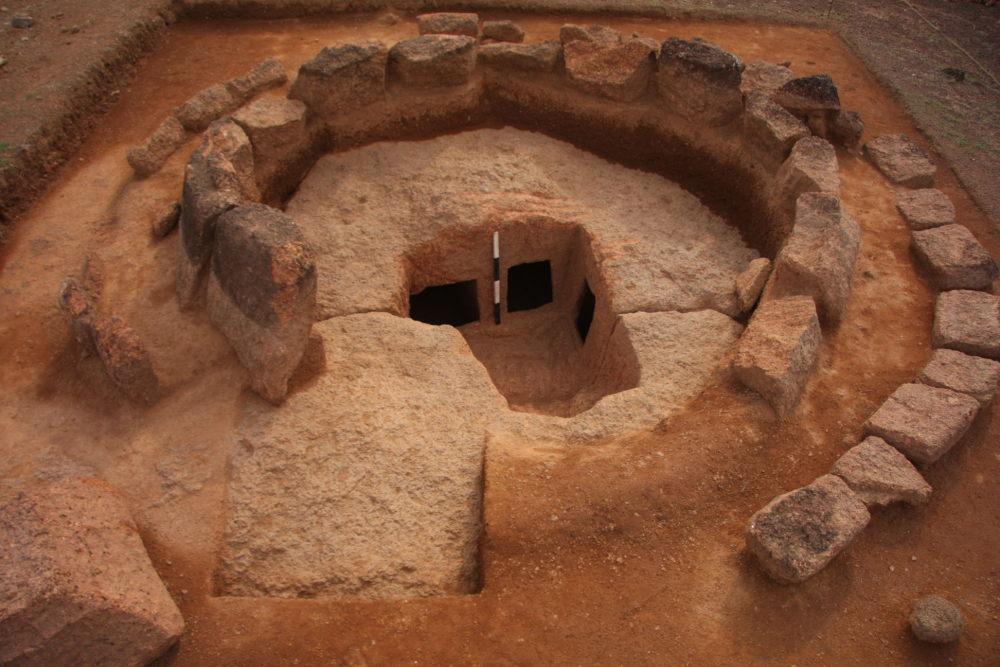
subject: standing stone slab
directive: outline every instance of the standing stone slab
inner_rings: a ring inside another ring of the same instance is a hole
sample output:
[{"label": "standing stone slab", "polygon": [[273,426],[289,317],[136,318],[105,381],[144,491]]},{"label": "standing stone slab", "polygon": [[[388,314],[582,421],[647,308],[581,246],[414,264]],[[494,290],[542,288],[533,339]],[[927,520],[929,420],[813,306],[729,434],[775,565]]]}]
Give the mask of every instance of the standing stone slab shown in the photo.
[{"label": "standing stone slab", "polygon": [[865,129],[865,125],[859,114],[853,111],[841,111],[830,121],[827,130],[827,137],[831,142],[844,148],[853,154],[857,154]]},{"label": "standing stone slab", "polygon": [[761,93],[771,97],[785,84],[795,77],[789,68],[759,60],[755,60],[747,63],[741,78],[741,91],[746,97],[753,93]]},{"label": "standing stone slab", "polygon": [[43,486],[34,486],[8,499],[0,508],[0,640],[0,664],[57,667],[78,667],[85,665],[124,667],[149,664],[176,642],[184,630],[184,620],[151,563],[136,526],[120,494],[107,483],[96,479],[72,476]]},{"label": "standing stone slab", "polygon": [[254,97],[264,92],[281,86],[288,80],[287,71],[275,57],[267,57],[247,74],[227,81],[225,85],[227,90],[238,105],[243,105]]},{"label": "standing stone slab", "polygon": [[513,43],[523,43],[525,36],[524,30],[514,22],[506,20],[498,21],[485,21],[482,25],[482,34],[481,39],[484,43],[490,41],[494,42]]},{"label": "standing stone slab", "polygon": [[924,384],[947,389],[972,396],[984,407],[992,401],[1000,381],[1000,362],[975,356],[968,355],[958,351],[946,349],[937,349],[932,354],[930,361],[921,371],[918,378]]},{"label": "standing stone slab", "polygon": [[427,35],[398,42],[388,51],[388,72],[407,87],[425,89],[463,85],[469,81],[475,66],[476,58],[476,40],[470,37],[446,35]]},{"label": "standing stone slab", "polygon": [[291,154],[297,153],[306,139],[306,105],[301,101],[281,98],[275,99],[259,99],[236,113],[231,117],[245,132],[252,144],[254,165],[258,174],[271,172],[279,168]]},{"label": "standing stone slab", "polygon": [[126,154],[126,159],[137,175],[141,177],[147,177],[158,171],[178,148],[185,143],[187,136],[183,126],[175,117],[170,117],[162,122],[155,132],[144,141],[131,147]]},{"label": "standing stone slab", "polygon": [[759,307],[740,340],[734,363],[735,373],[742,383],[761,394],[782,418],[788,416],[798,404],[817,356],[821,337],[820,328],[815,306],[811,298],[800,296],[763,302]]},{"label": "standing stone slab", "polygon": [[775,191],[777,199],[782,208],[793,210],[801,194],[808,192],[825,192],[840,197],[841,187],[838,162],[835,149],[830,143],[818,137],[809,136],[800,140],[794,146],[788,158],[781,166],[775,177]]},{"label": "standing stone slab", "polygon": [[561,44],[554,39],[542,42],[529,44],[520,44],[498,43],[481,45],[478,50],[478,60],[483,64],[490,67],[520,71],[550,72],[555,68],[562,50]]},{"label": "standing stone slab", "polygon": [[149,405],[155,402],[159,396],[159,383],[146,349],[138,334],[126,323],[118,317],[113,316],[96,321],[94,325],[94,341],[98,353],[110,378],[130,399],[138,403]]},{"label": "standing stone slab", "polygon": [[614,42],[581,39],[569,42],[563,48],[568,82],[574,87],[588,93],[623,102],[631,102],[643,96],[655,67],[654,54],[649,45],[638,39],[630,38]]},{"label": "standing stone slab", "polygon": [[735,285],[738,305],[743,312],[749,312],[757,302],[771,273],[772,266],[770,260],[762,257],[751,261],[747,269],[736,278]]},{"label": "standing stone slab", "polygon": [[419,35],[460,35],[476,38],[479,34],[479,19],[476,13],[434,13],[417,16]]},{"label": "standing stone slab", "polygon": [[940,293],[936,302],[933,332],[933,343],[935,347],[954,349],[968,354],[996,359],[1000,359],[1000,298],[983,292],[963,290],[957,290]]},{"label": "standing stone slab", "polygon": [[658,87],[667,109],[700,124],[722,126],[737,119],[742,112],[741,65],[737,57],[714,44],[698,38],[689,41],[676,38],[670,38],[664,42],[658,55]]},{"label": "standing stone slab", "polygon": [[923,230],[955,223],[956,219],[956,212],[953,204],[947,196],[939,190],[927,188],[900,193],[897,198],[897,208],[912,231]]},{"label": "standing stone slab", "polygon": [[58,301],[59,306],[63,313],[74,337],[83,348],[87,355],[97,354],[97,350],[94,340],[94,322],[96,318],[96,311],[88,296],[75,280],[68,278],[61,284]]},{"label": "standing stone slab", "polygon": [[903,454],[880,438],[871,436],[847,452],[832,466],[830,472],[844,480],[855,493],[869,508],[899,502],[915,506],[924,503],[932,491],[931,487]]},{"label": "standing stone slab", "polygon": [[959,609],[953,604],[939,595],[930,595],[923,598],[914,606],[909,617],[909,624],[915,636],[922,641],[930,643],[941,644],[950,643],[959,640],[964,631],[964,618]]},{"label": "standing stone slab", "polygon": [[316,293],[316,271],[298,229],[290,218],[277,210],[260,204],[247,204],[221,215],[217,223],[208,298],[208,310],[211,321],[229,340],[241,362],[251,374],[253,390],[272,403],[279,404],[287,392],[287,383],[302,358],[312,325]]},{"label": "standing stone slab", "polygon": [[851,543],[869,523],[870,515],[865,505],[841,479],[832,475],[825,475],[818,478],[806,487],[778,496],[751,518],[744,532],[747,549],[756,556],[768,574],[781,583],[799,583],[816,574]]},{"label": "standing stone slab", "polygon": [[903,384],[886,401],[864,424],[865,432],[882,438],[920,466],[925,467],[935,462],[955,445],[970,427],[980,407],[979,403],[972,397],[949,390],[918,384]]},{"label": "standing stone slab", "polygon": [[805,124],[773,101],[766,94],[754,92],[746,96],[743,121],[744,127],[744,134],[757,149],[767,158],[777,163],[783,162],[789,155],[792,149],[800,140],[810,136],[810,130]]},{"label": "standing stone slab", "polygon": [[823,74],[809,76],[793,79],[784,84],[774,95],[775,101],[793,114],[807,121],[808,125],[817,135],[826,138],[829,133],[829,126],[840,112],[841,104],[838,91],[830,76]]},{"label": "standing stone slab", "polygon": [[937,168],[922,147],[906,135],[899,134],[895,135],[884,135],[864,145],[864,154],[872,163],[890,182],[912,188],[931,188],[934,184]]},{"label": "standing stone slab", "polygon": [[324,48],[317,56],[300,67],[299,72],[288,93],[289,99],[302,101],[316,113],[329,119],[351,112],[371,104],[383,98],[385,94],[385,81],[388,53],[384,43],[376,40],[368,40],[362,43],[337,45]]},{"label": "standing stone slab", "polygon": [[186,130],[197,132],[202,131],[214,121],[239,107],[240,103],[234,99],[224,84],[217,84],[200,92],[190,99],[180,105],[174,112],[176,118]]},{"label": "standing stone slab", "polygon": [[804,294],[814,299],[823,324],[837,325],[842,319],[851,290],[851,281],[860,245],[860,227],[843,209],[838,197],[823,193],[806,193],[801,195],[796,205],[795,222],[792,232],[775,261],[775,295]]},{"label": "standing stone slab", "polygon": [[929,272],[936,285],[943,290],[965,289],[972,290],[989,290],[1000,275],[1000,269],[988,251],[965,226],[953,224],[912,232],[912,246],[920,262]]}]

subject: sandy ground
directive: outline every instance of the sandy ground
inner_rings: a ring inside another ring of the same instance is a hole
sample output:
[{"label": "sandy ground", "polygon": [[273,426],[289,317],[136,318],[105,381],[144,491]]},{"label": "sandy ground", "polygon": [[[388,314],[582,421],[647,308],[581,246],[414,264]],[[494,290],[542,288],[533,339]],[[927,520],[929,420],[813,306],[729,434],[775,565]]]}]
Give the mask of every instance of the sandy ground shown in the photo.
[{"label": "sandy ground", "polygon": [[[163,665],[566,664],[997,665],[1000,583],[994,557],[1000,548],[998,425],[991,408],[980,415],[968,437],[926,475],[936,491],[924,508],[881,510],[849,552],[803,586],[788,589],[769,582],[741,552],[743,524],[771,497],[809,481],[858,440],[860,424],[899,383],[910,379],[929,356],[933,291],[914,267],[903,222],[894,209],[894,193],[867,164],[841,154],[846,206],[865,230],[851,300],[840,333],[828,339],[800,410],[790,422],[778,423],[760,398],[723,376],[685,412],[647,435],[594,447],[535,448],[529,441],[493,441],[487,450],[481,594],[397,602],[268,601],[211,596],[211,578],[227,474],[223,443],[249,395],[242,391],[245,375],[203,313],[179,314],[172,295],[176,236],[156,244],[145,221],[116,219],[112,202],[130,178],[123,151],[154,128],[171,107],[205,86],[244,72],[264,55],[277,55],[291,70],[329,41],[364,35],[393,39],[416,32],[412,23],[389,28],[376,21],[299,21],[182,25],[147,63],[47,196],[22,219],[0,258],[0,420],[5,424],[0,448],[5,492],[61,455],[92,469],[123,490],[154,561],[188,621],[188,633]],[[838,82],[845,105],[862,113],[871,135],[916,129],[890,97],[832,35],[808,29],[760,26],[607,21],[654,37],[702,35],[746,59],[791,60],[798,75],[827,71]],[[129,406],[103,376],[95,360],[82,359],[54,304],[61,277],[79,271],[90,256],[103,308],[128,318],[145,340],[170,395],[150,410]],[[915,600],[937,592],[958,603],[966,617],[966,635],[956,647],[924,648],[906,630],[906,615]],[[1000,247],[995,234],[947,169],[938,180],[964,222],[997,257]],[[154,179],[166,197],[179,195],[181,169],[193,142]],[[553,36],[560,21],[527,18],[529,41]]]}]

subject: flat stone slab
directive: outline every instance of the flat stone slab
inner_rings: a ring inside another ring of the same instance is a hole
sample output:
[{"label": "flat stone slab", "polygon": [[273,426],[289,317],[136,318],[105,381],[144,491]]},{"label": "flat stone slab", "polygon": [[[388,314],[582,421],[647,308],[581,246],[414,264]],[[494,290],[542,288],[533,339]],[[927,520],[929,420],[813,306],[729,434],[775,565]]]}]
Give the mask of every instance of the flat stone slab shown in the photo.
[{"label": "flat stone slab", "polygon": [[432,35],[437,34],[470,36],[474,38],[479,36],[479,16],[474,13],[449,13],[444,12],[418,15],[417,20],[419,35]]},{"label": "flat stone slab", "polygon": [[972,396],[984,406],[988,405],[996,394],[997,386],[1000,381],[1000,362],[965,354],[961,352],[942,348],[934,351],[930,360],[921,371],[918,378],[923,384],[947,389]]},{"label": "flat stone slab", "polygon": [[912,232],[912,245],[917,256],[923,266],[927,269],[935,283],[942,290],[964,289],[971,290],[989,290],[1000,275],[1000,269],[988,251],[964,225],[951,224]]},{"label": "flat stone slab", "polygon": [[744,126],[744,135],[762,152],[768,157],[778,162],[784,161],[798,141],[810,136],[810,130],[803,122],[791,114],[764,94],[755,92],[746,96],[743,120]]},{"label": "flat stone slab", "polygon": [[793,73],[789,68],[759,60],[754,60],[747,63],[742,74],[740,88],[742,93],[747,97],[752,93],[762,93],[771,97],[785,84],[795,78]]},{"label": "flat stone slab", "polygon": [[384,97],[388,52],[384,44],[376,39],[354,44],[343,44],[326,47],[314,58],[306,62],[300,67],[298,75],[288,92],[288,99],[300,100],[321,116],[331,118],[362,108]]},{"label": "flat stone slab", "polygon": [[937,169],[935,164],[921,146],[906,135],[897,134],[895,135],[884,135],[865,144],[863,152],[869,160],[890,182],[912,188],[928,188],[933,187]]},{"label": "flat stone slab", "polygon": [[452,35],[435,35],[426,35],[397,42],[388,52],[388,72],[408,87],[423,89],[458,86],[468,82],[474,69],[476,60],[476,41],[473,37]]},{"label": "flat stone slab", "polygon": [[964,632],[964,619],[962,613],[955,605],[939,595],[930,595],[921,599],[914,607],[909,617],[909,624],[915,636],[922,641],[930,643],[943,644],[958,641]]},{"label": "flat stone slab", "polygon": [[954,349],[968,354],[996,359],[1000,359],[1000,298],[983,292],[966,290],[956,290],[941,293],[936,301],[933,331],[933,343],[935,347]]},{"label": "flat stone slab", "polygon": [[825,192],[839,197],[841,193],[838,159],[833,145],[821,138],[809,136],[798,141],[793,147],[789,156],[781,166],[775,177],[775,190],[778,196],[790,209],[794,209],[799,196],[807,192]]},{"label": "flat stone slab", "polygon": [[955,223],[956,219],[956,212],[953,204],[949,197],[939,190],[931,188],[925,188],[912,191],[899,193],[896,206],[911,230],[923,230]]},{"label": "flat stone slab", "polygon": [[638,39],[628,38],[615,42],[580,39],[565,44],[563,48],[567,79],[571,85],[586,92],[621,102],[631,102],[641,97],[645,93],[654,69],[653,53],[648,44]]},{"label": "flat stone slab", "polygon": [[782,418],[788,416],[798,404],[817,356],[821,337],[819,321],[813,299],[803,296],[767,301],[759,306],[740,342],[734,362],[734,369],[741,382],[761,394]]},{"label": "flat stone slab", "polygon": [[74,475],[49,484],[30,487],[0,504],[0,633],[0,664],[56,667],[148,665],[178,640],[184,629],[184,620],[150,561],[136,526],[119,492],[105,481]]},{"label": "flat stone slab", "polygon": [[979,402],[970,396],[949,390],[920,384],[904,384],[896,390],[874,414],[864,424],[866,433],[880,437],[920,466],[925,467],[935,462],[955,445],[970,427],[980,408]]},{"label": "flat stone slab", "polygon": [[852,542],[870,522],[870,515],[865,505],[843,480],[833,475],[823,475],[807,486],[779,496],[752,516],[743,534],[748,551],[756,556],[767,573],[782,584],[799,583],[815,575]]},{"label": "flat stone slab", "polygon": [[772,265],[768,258],[759,258],[752,261],[746,270],[737,277],[735,285],[738,305],[743,312],[750,312],[758,300],[771,274]]},{"label": "flat stone slab", "polygon": [[491,67],[521,71],[551,72],[555,67],[562,49],[561,44],[554,39],[542,42],[527,44],[499,43],[483,44],[479,47],[478,60],[483,64]]},{"label": "flat stone slab", "polygon": [[863,442],[849,450],[831,468],[830,473],[843,479],[848,485],[869,508],[899,502],[915,506],[925,502],[933,490],[908,459],[896,449],[877,436],[869,436]]},{"label": "flat stone slab", "polygon": [[495,21],[487,21],[483,22],[481,40],[484,42],[523,43],[525,36],[524,30],[514,22],[507,20],[499,20]]}]

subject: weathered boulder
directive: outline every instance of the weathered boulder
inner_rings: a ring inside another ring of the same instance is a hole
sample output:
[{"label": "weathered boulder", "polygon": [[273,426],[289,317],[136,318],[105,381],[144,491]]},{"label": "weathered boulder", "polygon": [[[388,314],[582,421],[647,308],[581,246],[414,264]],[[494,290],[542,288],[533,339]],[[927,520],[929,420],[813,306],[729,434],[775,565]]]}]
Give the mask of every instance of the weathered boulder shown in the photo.
[{"label": "weathered boulder", "polygon": [[858,445],[852,448],[838,459],[829,472],[841,478],[869,508],[899,502],[915,506],[925,502],[933,490],[908,459],[896,449],[877,436],[870,436]]},{"label": "weathered boulder", "polygon": [[177,282],[178,299],[182,309],[190,307],[195,302],[202,272],[210,258],[216,219],[224,212],[247,201],[254,201],[259,197],[254,174],[253,149],[244,131],[232,120],[226,119],[212,124],[186,166],[182,198],[182,210],[179,222],[180,236]]},{"label": "weathered boulder", "polygon": [[870,515],[865,505],[841,479],[833,475],[823,475],[804,487],[779,496],[755,514],[750,520],[744,532],[747,549],[757,557],[768,574],[781,583],[799,583],[816,574],[851,543],[869,523]]},{"label": "weathered boulder", "polygon": [[280,98],[270,98],[257,101],[240,110],[232,116],[234,122],[242,128],[252,143],[254,165],[258,171],[270,165],[280,164],[287,155],[300,147],[306,138],[306,106],[302,101]]},{"label": "weathered boulder", "polygon": [[331,118],[357,110],[383,98],[385,94],[385,80],[388,57],[388,52],[382,41],[368,40],[362,43],[337,45],[324,48],[316,57],[303,64],[287,95],[289,99],[302,101],[315,112],[326,118]]},{"label": "weathered boulder", "polygon": [[937,169],[935,164],[921,146],[906,135],[897,134],[895,135],[884,135],[864,145],[863,153],[869,160],[890,182],[912,188],[928,188],[933,187]]},{"label": "weathered boulder", "polygon": [[771,273],[772,266],[769,259],[761,257],[751,261],[747,269],[737,277],[735,284],[738,305],[743,312],[750,312],[758,300]]},{"label": "weathered boulder", "polygon": [[299,231],[292,219],[275,209],[259,204],[247,204],[222,214],[217,220],[208,295],[208,311],[211,321],[229,340],[241,362],[251,374],[253,390],[272,403],[280,403],[287,392],[287,383],[302,358],[312,325],[316,293],[316,273]]},{"label": "weathered boulder", "polygon": [[478,54],[478,60],[485,65],[496,68],[523,71],[549,72],[554,69],[559,58],[562,48],[559,42],[554,39],[542,42],[527,44],[517,44],[503,43],[485,44],[479,47]]},{"label": "weathered boulder", "polygon": [[235,435],[225,530],[217,579],[224,594],[243,596],[379,599],[474,593],[479,579],[478,543],[481,533],[483,454],[489,427],[506,406],[482,365],[474,358],[461,334],[451,327],[432,326],[380,312],[334,318],[315,324],[314,333],[320,338],[325,368],[278,409],[251,404]]},{"label": "weathered boulder", "polygon": [[779,88],[774,97],[776,102],[795,115],[805,120],[814,133],[825,138],[829,136],[829,126],[839,113],[841,108],[838,91],[830,76],[823,74],[791,79]]},{"label": "weathered boulder", "polygon": [[156,238],[163,238],[170,234],[177,226],[181,213],[181,206],[179,202],[170,202],[159,207],[153,214],[151,229]]},{"label": "weathered boulder", "polygon": [[97,349],[94,342],[94,321],[96,317],[96,311],[87,294],[73,278],[67,278],[61,283],[58,301],[59,306],[63,313],[74,337],[83,348],[87,355],[97,354]]},{"label": "weathered boulder", "polygon": [[803,296],[764,301],[757,309],[739,343],[733,365],[734,371],[742,383],[762,395],[782,419],[792,413],[799,402],[817,356],[821,338],[821,332],[815,306],[811,298]]},{"label": "weathered boulder", "polygon": [[146,177],[158,171],[178,148],[185,143],[187,137],[184,128],[176,118],[172,116],[162,122],[155,132],[142,142],[131,147],[126,154],[126,159],[137,175],[141,177]]},{"label": "weathered boulder", "polygon": [[799,140],[794,146],[788,158],[780,167],[775,177],[775,195],[778,201],[794,210],[800,196],[807,192],[826,192],[839,197],[841,193],[838,162],[835,149],[830,143],[818,137],[810,137]]},{"label": "weathered boulder", "polygon": [[864,424],[866,433],[880,437],[920,466],[925,467],[935,462],[956,444],[969,428],[980,408],[979,403],[972,397],[949,390],[920,384],[904,384],[896,390],[874,414]]},{"label": "weathered boulder", "polygon": [[113,316],[101,319],[94,323],[94,340],[97,351],[111,380],[132,400],[138,403],[149,405],[155,402],[159,397],[159,380],[153,368],[147,351],[139,336],[130,326],[117,316]]},{"label": "weathered boulder", "polygon": [[983,292],[964,290],[956,290],[941,293],[936,301],[933,331],[933,343],[935,347],[953,349],[972,355],[1000,359],[1000,298]]},{"label": "weathered boulder", "polygon": [[257,95],[280,86],[287,82],[288,78],[286,70],[275,57],[267,57],[247,74],[227,81],[225,85],[227,90],[239,107]]},{"label": "weathered boulder", "polygon": [[956,350],[938,349],[933,352],[930,360],[921,371],[918,378],[920,382],[936,387],[948,389],[971,396],[980,402],[982,406],[988,405],[995,395],[1000,378],[1000,362],[965,354]]},{"label": "weathered boulder", "polygon": [[755,148],[768,159],[778,163],[784,162],[793,148],[800,140],[810,136],[810,130],[804,123],[771,100],[769,96],[754,91],[746,96],[743,120],[744,134]]},{"label": "weathered boulder", "polygon": [[860,245],[860,227],[843,209],[839,198],[828,193],[807,192],[797,200],[794,228],[775,261],[774,290],[776,296],[799,294],[810,296],[815,300],[820,319],[824,324],[837,325],[842,319],[851,290],[851,281]]},{"label": "weathered boulder", "polygon": [[959,640],[964,631],[964,618],[959,609],[953,604],[939,595],[930,595],[923,598],[914,606],[908,619],[910,627],[916,637],[922,641],[932,643],[949,643]]},{"label": "weathered boulder", "polygon": [[631,38],[616,42],[583,39],[571,41],[563,46],[567,80],[573,86],[585,92],[624,102],[630,102],[644,96],[655,66],[654,53],[643,41]]},{"label": "weathered boulder", "polygon": [[956,219],[956,214],[954,206],[950,199],[945,194],[938,190],[929,188],[900,193],[897,198],[897,207],[904,219],[912,230],[923,230],[955,223]]},{"label": "weathered boulder", "polygon": [[49,484],[33,486],[9,498],[0,508],[0,635],[0,664],[75,667],[83,665],[126,667],[149,664],[176,642],[184,631],[184,620],[151,563],[136,526],[120,494],[106,482],[97,479],[73,476]]},{"label": "weathered boulder", "polygon": [[785,84],[793,79],[794,75],[789,68],[759,60],[753,60],[747,64],[742,74],[740,88],[742,93],[747,97],[752,93],[761,93],[771,97]]},{"label": "weathered boulder", "polygon": [[479,34],[479,19],[476,13],[431,13],[417,16],[419,35],[460,35],[476,38]]},{"label": "weathered boulder", "polygon": [[841,111],[830,122],[827,130],[827,137],[833,143],[842,147],[852,153],[856,153],[860,146],[861,139],[864,133],[865,125],[859,114],[853,111]]},{"label": "weathered boulder", "polygon": [[406,86],[414,88],[432,88],[458,86],[468,82],[474,69],[476,60],[476,40],[470,37],[447,35],[427,35],[398,42],[388,51],[388,72]]},{"label": "weathered boulder", "polygon": [[481,41],[486,42],[523,43],[525,36],[524,30],[514,22],[507,20],[499,20],[497,21],[485,21],[482,25],[482,32]]},{"label": "weathered boulder", "polygon": [[200,92],[182,104],[174,110],[174,115],[184,128],[190,131],[200,132],[207,128],[211,123],[240,106],[223,84],[217,84]]},{"label": "weathered boulder", "polygon": [[952,224],[912,232],[912,246],[920,262],[929,272],[936,285],[943,290],[965,289],[972,290],[989,290],[1000,275],[1000,269],[988,251],[964,225]]},{"label": "weathered boulder", "polygon": [[741,74],[741,63],[737,57],[715,45],[699,38],[688,41],[670,37],[663,44],[658,56],[659,69],[657,77],[659,91],[669,110],[700,124],[720,126],[736,120],[742,111]]}]

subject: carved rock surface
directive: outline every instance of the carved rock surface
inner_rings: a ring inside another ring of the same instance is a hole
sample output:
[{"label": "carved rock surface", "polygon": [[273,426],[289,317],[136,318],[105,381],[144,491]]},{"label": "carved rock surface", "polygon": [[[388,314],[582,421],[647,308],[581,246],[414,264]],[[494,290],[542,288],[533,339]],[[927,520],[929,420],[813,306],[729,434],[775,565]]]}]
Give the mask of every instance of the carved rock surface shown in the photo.
[{"label": "carved rock surface", "polygon": [[937,169],[935,164],[921,146],[906,135],[897,134],[895,135],[884,135],[864,145],[864,154],[869,160],[890,182],[912,188],[931,188],[934,184]]},{"label": "carved rock surface", "polygon": [[875,436],[870,436],[841,456],[831,468],[830,473],[843,479],[848,485],[869,508],[899,502],[915,505],[925,502],[932,491],[931,487],[906,457],[883,440]]},{"label": "carved rock surface", "polygon": [[899,193],[897,200],[897,207],[910,229],[916,231],[952,224],[956,222],[956,213],[953,203],[945,194],[936,189],[927,188]]},{"label": "carved rock surface", "polygon": [[695,122],[716,126],[724,125],[737,119],[742,111],[741,74],[741,64],[736,56],[707,41],[697,38],[690,40],[671,38],[664,42],[658,56],[659,70],[657,79],[659,91],[665,102],[668,110],[679,114]]},{"label": "carved rock surface", "polygon": [[566,67],[566,75],[571,85],[586,92],[622,102],[631,102],[641,97],[646,91],[650,77],[655,67],[652,49],[640,39],[629,38],[614,42],[582,39],[569,42],[563,48]]},{"label": "carved rock surface", "polygon": [[94,326],[94,340],[97,351],[111,380],[133,401],[147,405],[155,402],[159,396],[159,383],[145,347],[138,335],[130,326],[118,317],[114,316],[97,320]]},{"label": "carved rock surface", "polygon": [[767,573],[781,583],[799,583],[816,574],[851,543],[869,523],[870,515],[865,505],[841,479],[833,475],[823,475],[807,486],[777,497],[751,518],[744,532],[747,549],[757,557]]},{"label": "carved rock surface", "polygon": [[127,667],[150,664],[180,638],[185,622],[150,561],[135,524],[120,494],[106,482],[91,478],[71,476],[49,484],[30,487],[0,505],[0,631],[0,664],[54,667],[78,667],[84,665]]},{"label": "carved rock surface", "polygon": [[978,401],[969,396],[945,389],[919,384],[904,384],[896,390],[866,422],[864,426],[867,433],[878,436],[893,446],[917,464],[924,467],[935,462],[955,445],[969,428],[980,408]]},{"label": "carved rock surface", "polygon": [[801,195],[796,205],[795,222],[792,232],[775,261],[775,295],[803,294],[814,298],[820,318],[824,324],[836,324],[841,321],[851,290],[851,282],[860,245],[860,227],[843,209],[837,196],[824,193],[806,193]]},{"label": "carved rock surface", "polygon": [[267,57],[247,74],[227,81],[225,85],[227,90],[238,105],[243,105],[254,97],[264,92],[279,87],[288,81],[287,71],[275,57]]},{"label": "carved rock surface", "polygon": [[414,88],[432,88],[458,86],[468,82],[474,69],[476,60],[476,40],[471,37],[448,35],[426,35],[397,42],[388,52],[388,71],[406,86]]},{"label": "carved rock surface", "polygon": [[997,386],[1000,381],[1000,362],[980,357],[965,354],[956,350],[938,349],[933,352],[930,360],[921,371],[918,379],[924,384],[947,389],[972,396],[984,406],[988,405],[996,394]]},{"label": "carved rock surface", "polygon": [[766,301],[759,306],[740,341],[734,362],[734,371],[742,383],[761,394],[771,405],[779,416],[784,418],[793,412],[799,402],[817,356],[821,338],[821,332],[815,306],[811,298],[802,296]]},{"label": "carved rock surface", "polygon": [[989,290],[1000,275],[1000,269],[988,251],[964,225],[953,224],[912,232],[912,246],[920,262],[929,272],[936,285],[943,290],[965,289],[970,290]]},{"label": "carved rock surface", "polygon": [[554,69],[559,58],[562,48],[559,42],[554,40],[528,44],[495,43],[480,45],[478,52],[478,60],[485,65],[496,68],[523,71],[530,71],[549,72]]},{"label": "carved rock surface", "polygon": [[155,132],[145,140],[129,149],[125,158],[139,177],[147,177],[158,171],[172,154],[185,143],[187,136],[183,126],[175,117],[171,116],[162,122]]},{"label": "carved rock surface", "polygon": [[1000,298],[983,292],[964,290],[956,290],[941,293],[936,301],[933,331],[933,343],[935,347],[954,349],[968,354],[996,359],[1000,359]]},{"label": "carved rock surface", "polygon": [[326,118],[332,118],[364,107],[384,97],[388,52],[382,41],[369,40],[358,44],[343,44],[324,48],[316,57],[303,64],[288,93],[288,99],[301,100],[315,112]]},{"label": "carved rock surface", "polygon": [[467,36],[475,38],[479,35],[479,19],[477,13],[431,13],[417,16],[419,35],[434,35],[438,34]]}]

